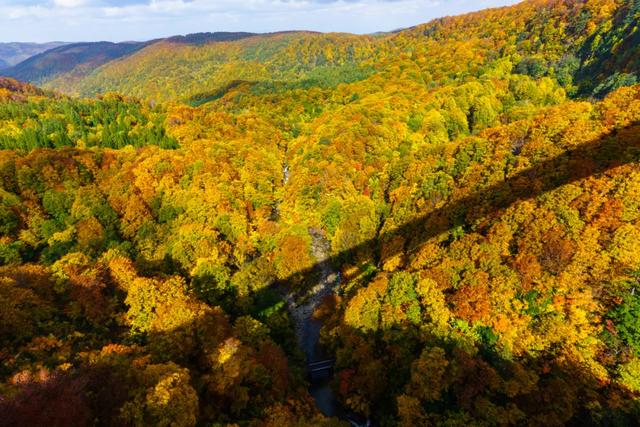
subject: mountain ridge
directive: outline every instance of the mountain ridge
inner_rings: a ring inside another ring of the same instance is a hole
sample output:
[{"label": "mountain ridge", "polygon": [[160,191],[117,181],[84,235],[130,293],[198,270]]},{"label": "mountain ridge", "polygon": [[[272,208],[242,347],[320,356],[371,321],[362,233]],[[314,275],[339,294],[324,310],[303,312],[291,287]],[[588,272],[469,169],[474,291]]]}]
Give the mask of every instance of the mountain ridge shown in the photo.
[{"label": "mountain ridge", "polygon": [[437,426],[632,426],[640,419],[640,90],[638,78],[640,0],[530,0],[516,5],[436,20],[397,33],[365,36],[341,33],[197,34],[172,41],[164,39],[80,73],[63,73],[39,87],[0,77],[0,403],[0,426],[137,425],[289,427],[359,425],[392,427]]},{"label": "mountain ridge", "polygon": [[63,45],[68,43],[62,42],[33,43],[9,42],[7,43],[0,43],[0,70],[6,68],[11,67],[33,56],[43,52]]},{"label": "mountain ridge", "polygon": [[[457,16],[445,17],[396,32],[372,35],[361,35],[296,31],[260,34],[248,33],[204,33],[153,40],[136,50],[90,67],[75,76],[60,74],[55,78],[37,82],[50,88],[76,95],[89,96],[106,91],[124,92],[158,100],[186,100],[201,93],[218,92],[234,80],[282,82],[288,84],[309,79],[310,66],[317,68],[319,73],[345,74],[344,78],[338,77],[337,81],[350,81],[353,68],[366,68],[371,63],[393,67],[393,58],[408,52],[422,52],[427,47],[436,51],[443,50],[432,43],[444,42],[453,48],[461,42],[455,38],[464,33],[469,45],[481,52],[488,46],[498,46],[506,42],[507,38],[500,39],[480,28],[487,24],[501,26],[515,41],[510,55],[520,73],[549,76],[562,80],[567,89],[583,96],[603,96],[607,90],[637,81],[640,65],[636,62],[604,62],[623,42],[627,58],[637,58],[638,33],[631,24],[639,17],[637,1],[622,2],[614,9],[616,16],[602,15],[599,8],[590,3],[550,0],[529,0],[512,6],[489,9]],[[608,33],[620,39],[610,40],[603,44],[593,44],[604,37],[598,33],[606,30],[606,25],[613,25],[616,29]],[[304,59],[286,51],[289,47],[300,52],[313,53],[316,57],[303,68]],[[334,58],[329,60],[318,49],[320,45]],[[612,68],[617,71],[604,78],[605,69]],[[357,57],[346,51],[367,51]],[[594,27],[583,26],[590,19]],[[10,74],[23,79],[28,75]],[[540,20],[544,15],[549,23]],[[172,64],[173,58],[181,65]],[[588,76],[597,76],[593,82]],[[569,25],[561,24],[565,18]],[[216,40],[219,44],[207,44]]]}]

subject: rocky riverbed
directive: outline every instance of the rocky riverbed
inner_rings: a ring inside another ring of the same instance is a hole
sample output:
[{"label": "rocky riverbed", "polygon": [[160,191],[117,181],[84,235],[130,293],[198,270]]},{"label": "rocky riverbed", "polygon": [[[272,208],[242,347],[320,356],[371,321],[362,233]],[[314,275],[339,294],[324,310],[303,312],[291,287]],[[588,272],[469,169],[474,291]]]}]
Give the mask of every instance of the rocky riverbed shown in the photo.
[{"label": "rocky riverbed", "polygon": [[[288,292],[284,297],[294,324],[299,346],[305,353],[307,362],[315,362],[330,359],[331,355],[325,354],[319,344],[322,321],[314,318],[313,314],[325,297],[331,296],[337,292],[341,281],[340,273],[336,271],[329,261],[330,248],[329,243],[320,230],[310,229],[309,233],[312,238],[312,253],[316,260],[316,267],[318,275],[317,283],[304,292]],[[326,416],[335,417],[348,422],[352,426],[359,427],[371,425],[370,421],[357,415],[345,410],[335,396],[330,384],[331,380],[330,376],[323,379],[311,381],[309,392],[313,397],[319,410]]]},{"label": "rocky riverbed", "polygon": [[[319,346],[320,334],[322,324],[321,320],[314,319],[313,314],[325,297],[330,296],[335,293],[340,283],[340,273],[334,270],[328,261],[329,255],[329,244],[320,231],[311,229],[310,234],[312,238],[312,253],[316,259],[319,278],[318,283],[302,294],[289,292],[285,297],[289,311],[294,323],[299,345],[304,350],[308,363],[328,358]],[[315,399],[319,410],[327,416],[344,418],[344,412],[335,397],[331,388],[329,379],[311,383],[310,392]]]},{"label": "rocky riverbed", "polygon": [[321,321],[313,319],[313,314],[325,297],[333,295],[340,283],[340,276],[338,272],[334,271],[327,261],[328,260],[329,244],[319,232],[312,230],[311,235],[313,240],[312,247],[313,254],[316,259],[320,275],[318,283],[302,294],[288,293],[285,298],[295,325],[296,333],[300,347],[305,351],[308,361],[314,361],[323,357],[318,345]]}]

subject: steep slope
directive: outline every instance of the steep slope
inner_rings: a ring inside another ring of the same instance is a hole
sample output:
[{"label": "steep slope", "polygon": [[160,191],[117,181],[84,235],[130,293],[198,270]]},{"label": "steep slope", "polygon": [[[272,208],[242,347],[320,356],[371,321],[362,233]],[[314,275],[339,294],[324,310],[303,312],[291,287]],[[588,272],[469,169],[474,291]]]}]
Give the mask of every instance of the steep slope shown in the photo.
[{"label": "steep slope", "polygon": [[[7,150],[0,150],[0,264],[1,412],[7,425],[161,424],[185,425],[334,426],[338,421],[323,417],[313,405],[304,376],[312,373],[296,341],[287,302],[300,295],[293,317],[311,326],[300,335],[313,350],[318,340],[334,372],[330,385],[342,408],[385,426],[484,426],[637,425],[640,406],[640,85],[628,86],[637,64],[635,2],[535,0],[510,7],[442,19],[394,34],[371,37],[301,33],[275,34],[199,45],[162,41],[97,69],[81,81],[88,93],[117,90],[171,103],[136,101],[109,94],[98,100],[75,101],[8,80],[0,81],[0,131]],[[166,149],[156,146],[159,134],[174,142]]]},{"label": "steep slope", "polygon": [[622,86],[627,86],[640,81],[640,28],[638,24],[640,20],[640,0],[630,0],[622,3],[613,15],[609,25],[600,27],[579,50],[580,66],[576,73],[580,94],[591,94],[601,97],[610,91]]},{"label": "steep slope", "polygon": [[[632,84],[640,71],[637,59],[640,55],[639,33],[637,23],[640,18],[640,2],[636,0],[593,0],[587,1],[529,0],[512,7],[489,10],[457,17],[444,18],[401,33],[395,40],[396,44],[413,55],[420,56],[426,61],[431,74],[438,70],[447,73],[440,65],[448,62],[436,59],[449,52],[466,54],[466,60],[472,62],[461,62],[460,67],[466,72],[480,68],[484,64],[503,58],[509,60],[514,67],[514,72],[537,78],[548,76],[558,81],[571,94],[583,96],[596,95],[603,96],[608,91],[595,89],[600,84],[608,85],[609,90],[618,86],[606,83],[606,79],[615,74],[627,74],[627,85]],[[436,56],[431,61],[427,56]]]}]

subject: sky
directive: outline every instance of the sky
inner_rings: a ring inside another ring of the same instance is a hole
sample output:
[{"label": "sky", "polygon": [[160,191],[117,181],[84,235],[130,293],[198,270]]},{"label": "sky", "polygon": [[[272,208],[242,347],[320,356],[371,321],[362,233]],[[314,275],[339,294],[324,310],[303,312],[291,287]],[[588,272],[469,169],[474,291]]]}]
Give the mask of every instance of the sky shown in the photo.
[{"label": "sky", "polygon": [[90,41],[105,40],[111,41],[146,40],[174,35],[198,32],[232,31],[267,32],[286,30],[309,30],[331,32],[369,33],[399,29],[426,22],[434,18],[487,8],[517,3],[520,0],[0,0],[0,42]]}]

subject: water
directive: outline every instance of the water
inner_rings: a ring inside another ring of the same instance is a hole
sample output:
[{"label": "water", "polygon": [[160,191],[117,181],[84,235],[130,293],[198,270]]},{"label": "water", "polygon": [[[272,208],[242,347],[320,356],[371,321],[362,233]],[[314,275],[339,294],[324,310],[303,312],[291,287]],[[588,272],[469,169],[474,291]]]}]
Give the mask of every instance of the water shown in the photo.
[{"label": "water", "polygon": [[[323,321],[313,318],[313,313],[325,297],[333,295],[340,281],[339,273],[333,270],[329,264],[325,262],[328,258],[329,245],[318,230],[310,230],[312,241],[312,252],[318,262],[320,275],[320,280],[313,288],[308,291],[303,303],[297,304],[292,294],[286,297],[289,304],[289,309],[294,321],[299,345],[305,353],[308,362],[314,362],[328,359],[331,357],[324,353],[320,345],[320,333]],[[336,398],[330,385],[331,377],[318,379],[311,382],[309,391],[314,399],[319,410],[325,415],[331,417],[336,417],[346,420],[346,413]]]},{"label": "water", "polygon": [[[329,242],[325,239],[320,230],[310,228],[309,232],[312,238],[312,252],[318,263],[320,275],[320,280],[314,287],[307,292],[303,303],[298,304],[296,296],[291,293],[285,296],[290,312],[294,322],[299,346],[304,351],[308,362],[322,361],[331,358],[324,353],[320,345],[320,333],[322,326],[321,320],[312,318],[315,310],[326,296],[333,295],[340,283],[340,276],[326,261],[329,257]],[[336,398],[331,387],[331,375],[326,378],[311,381],[309,392],[314,399],[320,412],[329,417],[335,417],[348,421],[349,417]],[[282,179],[283,185],[288,184],[290,177],[289,166],[285,160],[282,167]],[[279,201],[274,210],[274,217],[279,219]]]},{"label": "water", "polygon": [[331,417],[335,417],[340,419],[347,420],[347,415],[340,404],[336,399],[330,384],[330,379],[325,379],[311,384],[309,391],[315,401],[317,408],[326,416]]},{"label": "water", "polygon": [[[331,386],[331,377],[330,375],[325,378],[315,379],[311,382],[309,389],[310,394],[314,399],[317,407],[325,416],[346,419],[346,414],[336,397]],[[301,344],[309,362],[326,360],[330,357],[323,352],[319,342],[322,323],[320,320],[309,318],[304,322],[303,333],[301,340]]]}]

